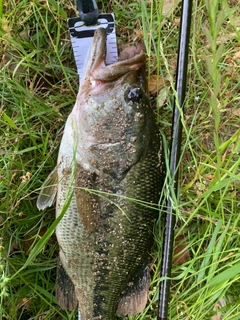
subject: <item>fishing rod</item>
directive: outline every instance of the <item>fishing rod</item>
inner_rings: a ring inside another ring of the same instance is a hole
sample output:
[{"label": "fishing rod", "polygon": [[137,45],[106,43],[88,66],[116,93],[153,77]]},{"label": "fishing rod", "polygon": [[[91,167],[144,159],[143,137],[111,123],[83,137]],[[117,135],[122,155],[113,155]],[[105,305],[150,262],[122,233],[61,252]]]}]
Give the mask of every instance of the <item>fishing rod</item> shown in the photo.
[{"label": "fishing rod", "polygon": [[188,55],[189,40],[190,32],[192,9],[192,0],[182,0],[182,6],[178,50],[178,55],[175,90],[176,90],[176,95],[174,101],[172,127],[170,154],[170,160],[169,164],[170,172],[170,178],[169,195],[167,199],[167,207],[163,250],[162,261],[161,278],[163,279],[160,284],[158,307],[158,315],[157,319],[159,320],[168,318],[168,313],[170,290],[172,263],[174,235],[174,229],[176,221],[176,212],[173,207],[173,199],[177,199],[178,192],[179,164],[181,149],[182,129],[181,114],[183,114],[185,98],[187,73]]}]

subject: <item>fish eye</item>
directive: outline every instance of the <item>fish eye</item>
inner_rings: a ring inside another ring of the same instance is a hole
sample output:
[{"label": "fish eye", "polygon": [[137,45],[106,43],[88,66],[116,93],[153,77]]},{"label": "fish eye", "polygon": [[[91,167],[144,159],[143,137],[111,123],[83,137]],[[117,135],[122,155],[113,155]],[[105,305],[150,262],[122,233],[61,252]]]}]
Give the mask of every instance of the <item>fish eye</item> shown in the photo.
[{"label": "fish eye", "polygon": [[136,86],[132,86],[134,87],[129,87],[127,91],[126,92],[126,100],[134,102],[138,102],[141,99],[142,95],[141,88],[140,88]]}]

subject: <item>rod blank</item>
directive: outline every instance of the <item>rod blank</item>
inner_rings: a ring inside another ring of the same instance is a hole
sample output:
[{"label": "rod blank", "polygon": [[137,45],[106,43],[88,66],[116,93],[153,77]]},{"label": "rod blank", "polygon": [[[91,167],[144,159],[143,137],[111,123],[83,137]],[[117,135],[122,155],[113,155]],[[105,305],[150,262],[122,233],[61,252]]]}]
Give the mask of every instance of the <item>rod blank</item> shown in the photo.
[{"label": "rod blank", "polygon": [[182,129],[181,113],[184,109],[184,105],[186,89],[187,70],[188,58],[188,52],[190,31],[192,8],[192,0],[182,0],[182,7],[180,31],[178,49],[178,57],[176,77],[176,86],[175,86],[177,98],[174,102],[172,126],[172,134],[170,152],[170,167],[171,183],[169,195],[167,202],[167,209],[165,227],[164,242],[161,276],[165,279],[160,283],[159,299],[158,320],[168,318],[168,311],[170,288],[170,281],[172,266],[173,247],[174,237],[174,229],[176,221],[176,212],[174,211],[172,199],[177,198],[178,192],[178,182],[179,172],[178,168],[181,151]]}]

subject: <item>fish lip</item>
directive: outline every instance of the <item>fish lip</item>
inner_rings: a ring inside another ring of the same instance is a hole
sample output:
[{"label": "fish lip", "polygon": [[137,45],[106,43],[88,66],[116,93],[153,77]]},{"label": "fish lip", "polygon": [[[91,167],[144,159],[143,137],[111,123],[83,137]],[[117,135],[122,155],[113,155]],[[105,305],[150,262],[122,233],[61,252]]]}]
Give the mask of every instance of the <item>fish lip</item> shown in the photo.
[{"label": "fish lip", "polygon": [[105,66],[106,50],[106,40],[107,34],[105,29],[103,28],[99,28],[95,30],[94,37],[93,36],[92,42],[88,51],[83,70],[82,75],[83,82],[86,82],[89,78],[94,70],[102,66],[103,67]]},{"label": "fish lip", "polygon": [[106,89],[106,87],[112,87],[113,85],[117,87],[123,83],[127,79],[131,72],[135,72],[139,70],[144,67],[146,59],[145,53],[141,53],[127,60],[120,61],[110,65],[98,68],[92,72],[89,78],[91,86],[90,93],[91,91],[91,95],[96,95],[100,93]]},{"label": "fish lip", "polygon": [[98,28],[95,32],[87,57],[83,72],[82,83],[90,81],[90,82],[97,81],[102,83],[116,80],[120,78],[124,75],[132,71],[138,70],[144,66],[146,62],[146,56],[144,52],[140,52],[133,57],[126,60],[121,60],[107,66],[105,62],[106,54],[106,38],[107,36],[106,29],[102,28]]},{"label": "fish lip", "polygon": [[126,74],[132,71],[136,71],[140,69],[144,66],[146,61],[146,57],[145,53],[142,52],[127,60],[123,60],[107,66],[106,65],[102,67],[95,69],[92,73],[92,77],[95,81],[99,81],[108,82],[116,80]]}]

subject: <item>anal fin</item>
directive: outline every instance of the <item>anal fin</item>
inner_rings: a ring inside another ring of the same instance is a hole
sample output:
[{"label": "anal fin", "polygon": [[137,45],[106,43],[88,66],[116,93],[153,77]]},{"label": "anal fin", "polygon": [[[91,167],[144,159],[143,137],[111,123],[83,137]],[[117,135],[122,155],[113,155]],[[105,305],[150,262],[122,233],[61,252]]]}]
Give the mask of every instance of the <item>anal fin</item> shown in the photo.
[{"label": "anal fin", "polygon": [[137,314],[141,312],[145,307],[147,302],[149,285],[150,280],[149,269],[149,264],[147,264],[128,284],[126,288],[122,294],[120,298],[116,314],[120,314],[126,316],[132,316]]},{"label": "anal fin", "polygon": [[62,309],[73,310],[77,307],[78,302],[76,298],[75,289],[73,284],[71,280],[64,269],[61,263],[60,259],[58,259],[57,270],[56,285],[55,289],[56,293],[56,298],[59,305],[60,305]]}]

